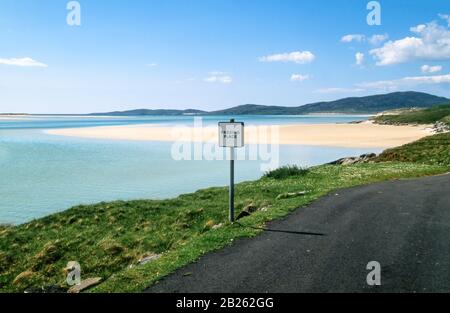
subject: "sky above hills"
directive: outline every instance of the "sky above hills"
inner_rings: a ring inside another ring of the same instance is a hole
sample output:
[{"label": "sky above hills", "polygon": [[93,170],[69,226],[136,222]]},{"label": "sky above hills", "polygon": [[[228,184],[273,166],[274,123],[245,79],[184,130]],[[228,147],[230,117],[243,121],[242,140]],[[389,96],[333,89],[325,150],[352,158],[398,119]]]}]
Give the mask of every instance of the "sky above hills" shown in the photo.
[{"label": "sky above hills", "polygon": [[41,1],[25,0],[0,0],[0,112],[59,113],[83,113],[144,108],[152,109],[159,108],[216,110],[246,103],[292,106],[318,101],[404,90],[414,90],[450,97],[450,6],[446,0],[413,0],[380,1],[380,14],[371,15],[373,23],[379,15],[382,25],[368,25],[367,16],[377,8],[366,9],[370,1],[362,0],[307,1],[291,0],[138,0],[129,1],[80,0],[80,15],[75,4],[64,0]]}]

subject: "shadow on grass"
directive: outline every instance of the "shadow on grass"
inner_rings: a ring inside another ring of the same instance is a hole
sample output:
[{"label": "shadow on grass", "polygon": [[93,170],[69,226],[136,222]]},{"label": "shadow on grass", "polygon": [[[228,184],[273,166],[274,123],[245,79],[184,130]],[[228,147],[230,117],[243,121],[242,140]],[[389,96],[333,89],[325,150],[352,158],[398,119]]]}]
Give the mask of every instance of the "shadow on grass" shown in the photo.
[{"label": "shadow on grass", "polygon": [[267,228],[244,225],[238,222],[235,222],[235,224],[245,228],[249,228],[253,229],[260,230],[267,232],[274,232],[283,233],[300,235],[313,236],[327,236],[326,234],[313,232],[296,231],[288,230],[269,229]]}]

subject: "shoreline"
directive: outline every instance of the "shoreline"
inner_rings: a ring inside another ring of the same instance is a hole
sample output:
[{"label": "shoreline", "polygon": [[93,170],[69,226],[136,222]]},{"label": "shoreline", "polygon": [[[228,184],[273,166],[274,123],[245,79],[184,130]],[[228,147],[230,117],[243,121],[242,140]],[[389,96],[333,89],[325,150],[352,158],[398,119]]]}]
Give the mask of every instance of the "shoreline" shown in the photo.
[{"label": "shoreline", "polygon": [[[420,139],[433,134],[429,125],[415,126],[407,125],[403,126],[381,125],[370,122],[365,122],[358,124],[310,124],[288,125],[270,125],[248,126],[245,132],[246,144],[271,144],[321,146],[349,148],[381,148],[385,149],[400,146]],[[183,142],[194,142],[217,143],[217,127],[211,126],[201,128],[185,127],[166,127],[150,125],[122,125],[118,126],[112,126],[77,128],[56,129],[44,130],[47,134],[60,136],[95,139],[142,141]]]},{"label": "shoreline", "polygon": [[22,120],[30,116],[26,114],[0,114],[0,121],[3,120]]}]

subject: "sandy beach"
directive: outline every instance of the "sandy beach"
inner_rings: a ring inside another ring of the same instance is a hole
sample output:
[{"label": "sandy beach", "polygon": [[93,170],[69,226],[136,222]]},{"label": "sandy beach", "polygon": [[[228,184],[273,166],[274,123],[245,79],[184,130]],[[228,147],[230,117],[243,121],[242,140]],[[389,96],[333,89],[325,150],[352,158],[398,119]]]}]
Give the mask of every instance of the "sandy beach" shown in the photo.
[{"label": "sandy beach", "polygon": [[[430,128],[423,126],[399,126],[379,125],[367,122],[359,124],[325,124],[291,125],[246,127],[245,136],[245,143],[250,144],[275,143],[287,145],[304,145],[338,147],[377,148],[389,148],[399,146],[422,138],[431,134]],[[164,127],[145,125],[134,125],[132,126],[116,126],[46,130],[48,134],[74,137],[117,140],[154,141],[161,141],[172,142],[176,141],[211,142],[217,142],[217,127],[194,128],[184,127]]]},{"label": "sandy beach", "polygon": [[0,120],[23,120],[23,119],[28,117],[28,115],[15,114],[13,115],[4,114],[0,114]]}]

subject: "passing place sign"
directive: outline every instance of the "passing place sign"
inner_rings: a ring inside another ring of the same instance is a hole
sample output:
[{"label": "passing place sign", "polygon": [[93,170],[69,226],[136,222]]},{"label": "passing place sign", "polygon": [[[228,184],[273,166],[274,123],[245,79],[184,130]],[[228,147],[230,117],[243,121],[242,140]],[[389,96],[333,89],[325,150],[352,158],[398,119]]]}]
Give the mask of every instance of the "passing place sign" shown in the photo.
[{"label": "passing place sign", "polygon": [[240,122],[219,122],[219,146],[222,147],[238,148],[244,146],[244,123]]}]

